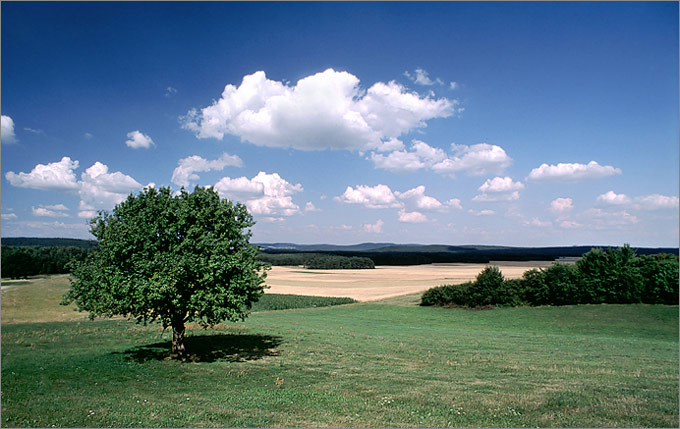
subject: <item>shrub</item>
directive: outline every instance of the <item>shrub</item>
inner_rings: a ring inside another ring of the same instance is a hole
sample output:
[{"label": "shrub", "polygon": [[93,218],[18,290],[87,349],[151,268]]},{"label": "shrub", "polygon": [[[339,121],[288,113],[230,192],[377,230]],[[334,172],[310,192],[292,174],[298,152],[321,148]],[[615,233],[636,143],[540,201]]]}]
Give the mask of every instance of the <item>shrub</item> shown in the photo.
[{"label": "shrub", "polygon": [[420,305],[425,306],[440,305],[438,306],[451,305],[456,305],[467,306],[469,290],[473,282],[466,282],[466,283],[454,285],[443,285],[429,289],[423,293]]},{"label": "shrub", "polygon": [[532,269],[525,272],[521,280],[521,284],[524,300],[531,305],[546,305],[550,304],[550,292],[548,286],[545,281],[545,275],[543,270],[537,269]]},{"label": "shrub", "polygon": [[457,305],[475,307],[491,305],[512,306],[525,304],[534,305],[564,305],[588,303],[625,303],[678,304],[679,294],[679,263],[677,255],[660,254],[640,257],[627,244],[620,248],[604,250],[594,249],[585,254],[575,265],[556,263],[546,269],[533,269],[525,272],[521,280],[506,280],[498,267],[487,267],[477,276],[476,281],[454,286],[442,286],[428,290],[422,296],[421,305]]},{"label": "shrub", "polygon": [[473,307],[497,304],[499,301],[499,291],[502,287],[505,280],[502,273],[498,267],[494,266],[488,266],[476,276],[476,281],[471,284],[468,290],[468,299],[466,305]]},{"label": "shrub", "polygon": [[573,265],[556,263],[551,266],[543,270],[544,282],[547,288],[548,296],[547,303],[551,305],[565,305],[582,303],[582,294],[578,287],[579,281],[578,269]]},{"label": "shrub", "polygon": [[622,248],[608,249],[605,253],[600,249],[594,249],[587,253],[576,264],[580,274],[584,298],[584,302],[597,303],[635,303],[641,301],[643,288],[643,280],[636,260],[635,251],[626,243]]},{"label": "shrub", "polygon": [[678,292],[679,280],[678,259],[677,255],[662,254],[654,255],[639,257],[635,263],[639,271],[642,278],[642,291],[641,298],[644,303],[678,305]]},{"label": "shrub", "polygon": [[505,279],[498,291],[498,296],[495,304],[502,306],[518,306],[526,304],[526,300],[524,298],[524,286],[520,279]]}]

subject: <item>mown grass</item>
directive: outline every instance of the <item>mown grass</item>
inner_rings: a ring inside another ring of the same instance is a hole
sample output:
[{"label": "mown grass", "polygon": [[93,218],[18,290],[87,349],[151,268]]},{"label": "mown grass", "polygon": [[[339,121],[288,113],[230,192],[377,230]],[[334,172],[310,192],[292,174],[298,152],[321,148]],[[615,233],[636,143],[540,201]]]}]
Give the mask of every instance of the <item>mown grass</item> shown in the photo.
[{"label": "mown grass", "polygon": [[[476,311],[413,306],[409,297],[388,302],[253,313],[245,323],[221,325],[211,331],[190,325],[186,347],[195,359],[184,363],[165,359],[169,354],[169,335],[156,326],[142,326],[123,320],[28,323],[4,323],[2,327],[2,426],[140,427],[339,427],[678,427],[678,306],[618,305],[516,308]],[[3,313],[21,310],[5,306],[4,299],[12,290],[3,293]]]}]

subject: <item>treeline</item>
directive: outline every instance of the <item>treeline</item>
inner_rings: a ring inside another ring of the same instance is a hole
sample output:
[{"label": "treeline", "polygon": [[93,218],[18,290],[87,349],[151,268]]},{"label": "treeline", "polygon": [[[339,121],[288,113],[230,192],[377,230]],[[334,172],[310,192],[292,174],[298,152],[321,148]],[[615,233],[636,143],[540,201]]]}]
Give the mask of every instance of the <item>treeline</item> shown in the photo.
[{"label": "treeline", "polygon": [[257,258],[272,265],[285,266],[303,266],[309,269],[371,269],[375,268],[375,264],[370,258],[354,256],[343,256],[331,254],[319,253],[267,253],[261,252]]},{"label": "treeline", "polygon": [[[469,247],[458,247],[450,246],[450,251],[373,251],[351,252],[335,252],[336,254],[346,256],[355,255],[370,258],[377,265],[401,266],[406,265],[419,265],[437,263],[488,263],[492,261],[551,261],[565,257],[580,257],[594,248],[590,246],[559,247],[539,248],[496,248],[489,249]],[[675,253],[679,249],[667,248],[641,248],[636,251],[641,255],[650,255],[662,253]]]},{"label": "treeline", "polygon": [[30,276],[46,274],[62,274],[70,272],[67,265],[72,259],[83,260],[90,250],[85,248],[69,246],[70,247],[29,247],[23,246],[19,247],[3,245],[1,249],[1,274],[3,278],[26,278]]},{"label": "treeline", "polygon": [[53,238],[31,237],[6,237],[2,239],[2,246],[25,247],[76,247],[86,249],[91,249],[95,248],[99,245],[96,240],[90,240],[67,238]]},{"label": "treeline", "polygon": [[475,281],[456,285],[445,285],[427,290],[421,297],[421,305],[450,305],[470,307],[536,305],[557,305],[619,303],[678,304],[679,271],[678,255],[662,254],[638,256],[627,244],[623,247],[605,250],[594,249],[587,253],[575,264],[556,263],[546,269],[533,269],[525,272],[522,278],[514,280],[505,279],[497,266],[488,267],[479,274]]}]

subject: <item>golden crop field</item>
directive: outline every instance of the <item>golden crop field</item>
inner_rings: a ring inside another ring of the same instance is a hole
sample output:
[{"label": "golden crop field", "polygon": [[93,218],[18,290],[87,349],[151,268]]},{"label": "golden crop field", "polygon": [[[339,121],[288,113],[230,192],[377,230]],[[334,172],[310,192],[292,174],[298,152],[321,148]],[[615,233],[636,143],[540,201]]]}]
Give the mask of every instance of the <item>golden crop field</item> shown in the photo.
[{"label": "golden crop field", "polygon": [[[292,294],[314,296],[337,296],[348,297],[361,301],[369,301],[422,292],[432,287],[444,284],[456,284],[472,280],[489,264],[474,264],[456,263],[454,264],[439,264],[408,266],[378,266],[374,269],[308,270],[301,267],[274,266],[268,273],[266,284],[270,287],[265,293]],[[520,262],[521,263],[506,262],[492,263],[500,268],[506,278],[520,278],[525,271],[533,268],[549,266],[551,262],[538,261]]]}]

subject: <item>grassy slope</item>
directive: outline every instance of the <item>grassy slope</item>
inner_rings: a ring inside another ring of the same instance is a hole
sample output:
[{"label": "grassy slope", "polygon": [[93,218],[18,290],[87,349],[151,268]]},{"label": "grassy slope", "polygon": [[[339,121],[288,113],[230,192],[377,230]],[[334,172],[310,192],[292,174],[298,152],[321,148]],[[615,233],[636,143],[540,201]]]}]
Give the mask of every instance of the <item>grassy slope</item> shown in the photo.
[{"label": "grassy slope", "polygon": [[6,304],[12,290],[2,296],[2,426],[149,426],[153,427],[318,426],[364,427],[521,426],[633,427],[678,425],[678,307],[635,305],[521,308],[479,311],[416,307],[410,297],[394,298],[384,303],[342,305],[336,307],[254,313],[245,323],[223,325],[214,330],[192,329],[186,346],[199,362],[185,363],[165,360],[169,347],[167,331],[161,338],[158,326],[143,327],[123,320],[37,323],[7,323],[19,309]]}]

